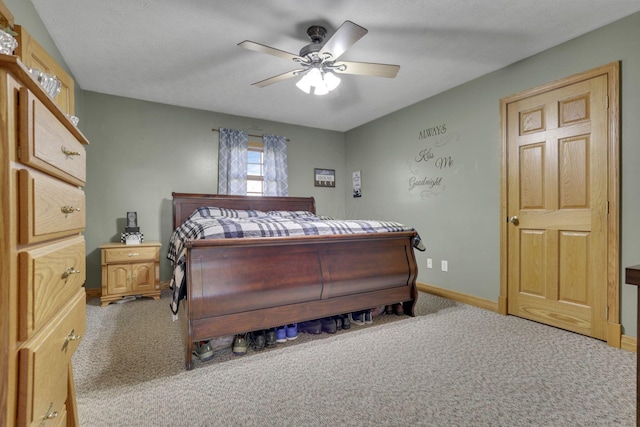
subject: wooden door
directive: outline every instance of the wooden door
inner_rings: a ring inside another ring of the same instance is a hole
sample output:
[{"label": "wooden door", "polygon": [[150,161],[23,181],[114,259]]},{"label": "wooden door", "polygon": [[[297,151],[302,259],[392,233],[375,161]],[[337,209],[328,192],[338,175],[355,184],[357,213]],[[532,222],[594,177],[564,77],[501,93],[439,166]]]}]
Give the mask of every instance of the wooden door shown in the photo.
[{"label": "wooden door", "polygon": [[[610,314],[618,316],[617,294],[609,301],[611,277],[609,262],[612,249],[610,242],[610,188],[611,184],[610,153],[609,76],[604,72],[588,78],[574,79],[565,85],[557,84],[547,90],[540,90],[504,105],[506,143],[504,172],[506,204],[506,238],[505,247],[508,313],[600,339],[607,339]],[[615,311],[610,313],[612,303]],[[613,323],[619,325],[617,317]]]}]

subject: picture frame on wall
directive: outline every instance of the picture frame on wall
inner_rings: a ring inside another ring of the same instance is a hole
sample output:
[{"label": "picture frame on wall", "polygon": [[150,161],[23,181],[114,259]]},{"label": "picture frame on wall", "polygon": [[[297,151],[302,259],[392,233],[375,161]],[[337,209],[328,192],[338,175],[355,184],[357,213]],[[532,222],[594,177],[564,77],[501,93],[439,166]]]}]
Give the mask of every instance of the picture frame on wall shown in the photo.
[{"label": "picture frame on wall", "polygon": [[317,187],[331,187],[331,188],[335,187],[335,170],[331,169],[318,168],[314,168],[314,186]]},{"label": "picture frame on wall", "polygon": [[362,196],[361,181],[361,172],[359,171],[354,171],[353,173],[352,171],[353,191],[353,196],[354,198],[358,198]]}]

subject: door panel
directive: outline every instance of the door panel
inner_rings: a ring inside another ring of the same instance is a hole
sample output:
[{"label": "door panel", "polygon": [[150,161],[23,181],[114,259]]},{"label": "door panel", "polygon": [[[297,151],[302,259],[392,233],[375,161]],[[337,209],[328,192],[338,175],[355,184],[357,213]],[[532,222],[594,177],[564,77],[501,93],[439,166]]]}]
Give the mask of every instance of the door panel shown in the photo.
[{"label": "door panel", "polygon": [[107,278],[108,276],[107,289],[109,294],[113,294],[127,292],[132,289],[131,280],[131,266],[126,264],[107,265]]},{"label": "door panel", "polygon": [[154,271],[155,271],[153,261],[148,263],[140,264],[136,264],[132,265],[133,276],[132,274],[133,285],[132,290],[135,291],[148,291],[154,289],[155,281]]}]

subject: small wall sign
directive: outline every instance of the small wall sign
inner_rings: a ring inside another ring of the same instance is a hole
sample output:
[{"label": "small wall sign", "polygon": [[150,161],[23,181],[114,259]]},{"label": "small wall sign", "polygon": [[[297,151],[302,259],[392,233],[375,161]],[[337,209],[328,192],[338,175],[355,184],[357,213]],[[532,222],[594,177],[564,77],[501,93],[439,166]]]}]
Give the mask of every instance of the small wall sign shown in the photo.
[{"label": "small wall sign", "polygon": [[314,171],[314,186],[319,187],[335,187],[335,170],[331,169],[327,169],[315,168]]}]

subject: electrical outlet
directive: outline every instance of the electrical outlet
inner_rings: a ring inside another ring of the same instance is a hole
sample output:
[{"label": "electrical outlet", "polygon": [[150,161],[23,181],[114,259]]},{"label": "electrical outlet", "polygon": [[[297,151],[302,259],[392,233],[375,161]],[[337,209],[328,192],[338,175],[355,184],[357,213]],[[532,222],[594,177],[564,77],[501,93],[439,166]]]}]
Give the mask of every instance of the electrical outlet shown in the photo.
[{"label": "electrical outlet", "polygon": [[431,258],[427,258],[427,268],[432,268],[432,260]]},{"label": "electrical outlet", "polygon": [[446,260],[442,260],[441,263],[441,269],[443,272],[447,272],[448,270],[448,262]]}]

